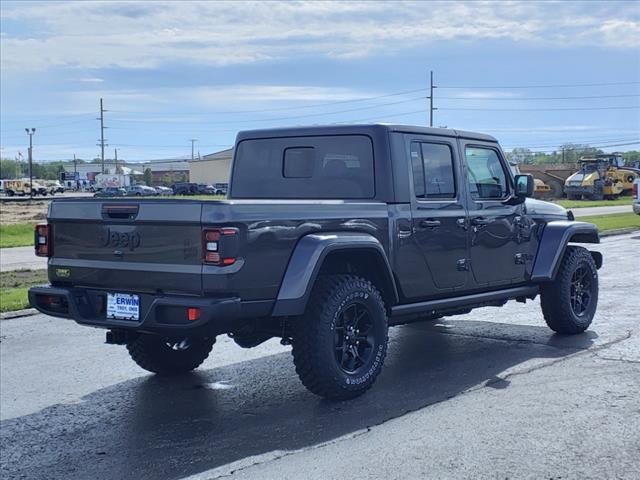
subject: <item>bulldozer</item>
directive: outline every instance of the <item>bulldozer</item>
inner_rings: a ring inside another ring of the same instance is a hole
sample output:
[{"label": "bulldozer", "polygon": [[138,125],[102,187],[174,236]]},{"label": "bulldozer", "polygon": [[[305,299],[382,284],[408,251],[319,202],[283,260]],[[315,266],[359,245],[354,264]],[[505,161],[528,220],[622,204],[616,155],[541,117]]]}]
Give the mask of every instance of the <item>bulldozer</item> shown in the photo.
[{"label": "bulldozer", "polygon": [[640,176],[640,170],[630,167],[625,167],[622,155],[618,153],[611,154],[599,154],[594,157],[584,157],[580,159],[580,169],[565,180],[564,191],[568,199],[588,199],[592,200],[613,199],[617,198],[621,195],[630,194],[634,180]]},{"label": "bulldozer", "polygon": [[[548,185],[542,180],[534,177],[534,198],[543,199],[548,199],[553,198],[553,193],[552,188]],[[521,171],[518,163],[514,162],[509,162],[511,170],[514,176],[521,174]]]}]

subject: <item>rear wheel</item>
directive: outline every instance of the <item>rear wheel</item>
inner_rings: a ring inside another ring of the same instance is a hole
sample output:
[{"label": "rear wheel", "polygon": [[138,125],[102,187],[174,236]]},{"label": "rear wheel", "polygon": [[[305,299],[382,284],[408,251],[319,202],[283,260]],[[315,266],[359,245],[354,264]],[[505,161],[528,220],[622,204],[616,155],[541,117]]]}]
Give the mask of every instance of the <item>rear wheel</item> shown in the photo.
[{"label": "rear wheel", "polygon": [[591,199],[594,200],[603,200],[604,198],[604,182],[601,180],[596,180],[594,183],[594,192],[592,195]]},{"label": "rear wheel", "polygon": [[340,400],[353,398],[362,394],[372,386],[381,370],[386,354],[388,339],[388,327],[385,306],[379,291],[368,280],[352,275],[329,275],[318,279],[305,314],[295,322],[293,332],[293,355],[297,373],[305,387],[313,393],[327,398]]},{"label": "rear wheel", "polygon": [[208,356],[215,342],[215,338],[194,338],[172,339],[157,335],[141,334],[126,345],[132,359],[143,369],[162,375],[174,375],[188,372],[198,367]]},{"label": "rear wheel", "polygon": [[591,255],[584,247],[570,246],[566,249],[555,281],[543,284],[541,292],[541,305],[546,324],[554,331],[565,334],[576,334],[585,331],[590,325],[595,314],[598,298],[598,279],[597,268]]}]

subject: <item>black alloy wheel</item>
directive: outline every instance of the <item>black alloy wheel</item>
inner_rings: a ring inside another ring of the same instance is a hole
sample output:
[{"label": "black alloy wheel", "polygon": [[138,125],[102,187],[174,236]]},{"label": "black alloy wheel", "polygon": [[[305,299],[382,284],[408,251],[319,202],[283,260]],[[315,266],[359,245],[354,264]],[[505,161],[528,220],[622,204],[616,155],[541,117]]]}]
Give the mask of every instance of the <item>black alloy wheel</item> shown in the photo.
[{"label": "black alloy wheel", "polygon": [[592,275],[591,271],[585,263],[578,265],[571,278],[570,295],[570,304],[573,311],[576,316],[583,316],[588,309],[593,296],[592,287]]},{"label": "black alloy wheel", "polygon": [[343,309],[339,316],[335,329],[334,341],[336,360],[343,371],[349,374],[357,374],[359,370],[368,365],[372,357],[376,345],[375,326],[367,306],[359,301],[355,301]]}]

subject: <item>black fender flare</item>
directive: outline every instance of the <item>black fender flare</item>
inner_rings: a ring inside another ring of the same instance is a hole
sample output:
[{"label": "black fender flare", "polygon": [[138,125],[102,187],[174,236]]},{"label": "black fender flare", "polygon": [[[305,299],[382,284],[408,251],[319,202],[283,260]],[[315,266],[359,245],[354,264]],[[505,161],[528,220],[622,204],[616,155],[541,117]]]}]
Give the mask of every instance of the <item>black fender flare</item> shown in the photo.
[{"label": "black fender flare", "polygon": [[[575,221],[552,221],[547,223],[544,227],[531,275],[531,281],[536,282],[553,281],[556,275],[566,248],[569,243],[600,243],[599,233],[597,227],[591,223]],[[602,266],[603,258],[601,252],[590,251],[598,269]]]},{"label": "black fender flare", "polygon": [[311,292],[324,260],[330,253],[341,250],[352,250],[359,249],[370,250],[379,256],[385,266],[385,278],[391,288],[394,302],[397,303],[399,298],[391,268],[386,254],[380,242],[370,234],[355,232],[338,232],[336,233],[322,233],[306,235],[299,240],[290,259],[272,312],[272,316],[294,316],[303,314],[310,296]]}]

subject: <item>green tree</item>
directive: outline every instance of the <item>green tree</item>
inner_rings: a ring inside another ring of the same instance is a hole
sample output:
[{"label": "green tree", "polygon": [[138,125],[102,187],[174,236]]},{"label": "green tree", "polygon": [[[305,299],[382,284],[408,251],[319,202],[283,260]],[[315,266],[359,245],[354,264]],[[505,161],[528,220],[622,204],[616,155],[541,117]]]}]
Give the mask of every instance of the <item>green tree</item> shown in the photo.
[{"label": "green tree", "polygon": [[143,177],[144,181],[147,186],[152,186],[153,182],[153,177],[152,172],[150,168],[146,168],[144,171],[144,173]]}]

